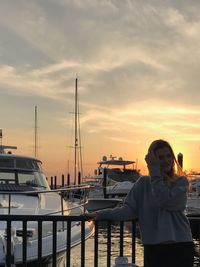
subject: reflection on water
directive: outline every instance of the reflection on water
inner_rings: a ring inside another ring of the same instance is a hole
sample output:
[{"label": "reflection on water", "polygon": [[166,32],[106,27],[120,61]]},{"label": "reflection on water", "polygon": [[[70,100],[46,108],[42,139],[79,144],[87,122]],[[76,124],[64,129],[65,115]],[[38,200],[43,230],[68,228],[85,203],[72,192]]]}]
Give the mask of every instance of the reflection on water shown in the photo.
[{"label": "reflection on water", "polygon": [[[98,261],[98,266],[103,267],[107,266],[107,233],[106,229],[101,228],[103,229],[99,229],[99,238]],[[115,266],[115,259],[119,254],[119,227],[113,225],[112,229],[111,242],[111,266]],[[85,267],[94,267],[94,240],[92,236],[91,238],[86,241],[85,254]],[[125,230],[124,235],[124,256],[128,257],[129,263],[131,263],[132,250],[131,243],[132,245],[132,240],[130,232],[131,231]],[[73,248],[71,252],[71,267],[80,267],[81,265],[80,260],[81,250],[80,246],[76,246],[78,247]],[[136,264],[141,267],[143,267],[143,247],[141,243],[140,239],[136,239]],[[196,255],[195,260],[194,267],[200,266],[199,257],[200,248],[198,243],[195,240],[196,247],[196,251],[198,255]]]},{"label": "reflection on water", "polygon": [[[98,265],[99,267],[103,267],[107,266],[107,233],[106,229],[101,228],[103,229],[99,229],[98,252]],[[111,242],[111,266],[115,266],[115,258],[120,255],[119,254],[120,249],[119,246],[119,227],[115,226],[112,227]],[[94,266],[94,240],[92,236],[91,238],[86,241],[85,254],[85,267],[90,267]],[[129,263],[131,263],[132,257],[132,246],[131,248],[132,240],[131,235],[129,231],[128,230],[124,230],[124,256],[128,257]],[[80,260],[81,250],[80,246],[76,246],[78,247],[73,248],[71,252],[71,267],[77,267],[81,266]],[[137,264],[142,267],[143,265],[143,248],[139,239],[136,239],[136,264]]]}]

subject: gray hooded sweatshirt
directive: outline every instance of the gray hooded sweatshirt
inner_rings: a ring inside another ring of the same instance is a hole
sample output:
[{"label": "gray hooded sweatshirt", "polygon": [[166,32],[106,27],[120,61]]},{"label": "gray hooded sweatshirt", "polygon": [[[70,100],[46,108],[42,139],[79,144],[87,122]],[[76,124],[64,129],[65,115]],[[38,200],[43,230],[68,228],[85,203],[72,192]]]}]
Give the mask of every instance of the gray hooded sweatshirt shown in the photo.
[{"label": "gray hooded sweatshirt", "polygon": [[186,206],[188,183],[187,177],[181,176],[174,185],[169,188],[165,183],[162,176],[157,170],[158,170],[157,166],[151,166],[150,176],[143,176],[138,179],[125,199],[124,206],[113,209],[109,209],[98,211],[95,220],[110,220],[115,221],[137,219],[139,223],[142,241],[143,244],[154,244],[180,242],[192,242],[192,237],[189,222],[184,212]]}]

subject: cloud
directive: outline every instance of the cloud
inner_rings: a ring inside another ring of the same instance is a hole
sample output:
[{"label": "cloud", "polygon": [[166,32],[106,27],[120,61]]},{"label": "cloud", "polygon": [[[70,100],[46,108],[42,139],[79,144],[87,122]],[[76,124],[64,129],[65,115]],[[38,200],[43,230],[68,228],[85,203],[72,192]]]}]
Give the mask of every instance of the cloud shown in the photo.
[{"label": "cloud", "polygon": [[[198,34],[200,25],[199,14],[200,7],[198,3],[193,6],[186,1],[169,1],[162,2],[158,1],[98,1],[92,0],[80,1],[61,0],[57,1],[7,1],[3,3],[0,12],[1,25],[0,30],[1,37],[0,48],[1,67],[0,80],[0,90],[23,94],[30,96],[34,95],[60,102],[73,101],[74,81],[76,74],[80,77],[79,82],[79,93],[82,107],[91,121],[93,109],[97,108],[101,114],[97,124],[100,129],[113,127],[109,116],[102,112],[101,105],[106,111],[126,109],[129,105],[133,110],[137,103],[142,103],[139,107],[142,114],[144,108],[148,109],[149,103],[153,100],[164,102],[170,106],[180,106],[185,105],[189,107],[198,105],[200,98],[199,83],[200,85],[199,70],[200,57],[198,50],[200,39]],[[102,119],[109,123],[101,126]],[[112,117],[116,118],[116,113],[112,113]],[[147,108],[141,105],[146,102]]]},{"label": "cloud", "polygon": [[[123,154],[125,150],[136,148],[138,154],[143,154],[144,143],[157,137],[168,138],[177,144],[194,143],[194,150],[200,140],[199,117],[200,85],[199,65],[200,59],[199,48],[200,38],[199,34],[200,26],[199,14],[200,10],[200,3],[194,0],[188,1],[168,0],[164,1],[110,0],[65,0],[37,1],[11,0],[1,2],[0,17],[0,94],[2,119],[1,128],[13,127],[13,123],[9,125],[15,113],[15,124],[23,134],[17,133],[21,137],[26,132],[22,127],[32,120],[32,107],[39,103],[41,132],[45,131],[45,140],[57,134],[53,141],[56,145],[55,139],[59,140],[61,149],[64,142],[62,138],[72,127],[72,114],[74,107],[74,98],[75,76],[79,77],[78,89],[79,97],[81,130],[87,141],[87,147],[91,146],[90,153],[94,153],[94,145],[96,154],[105,149],[117,149]],[[105,141],[108,148],[103,147]]]},{"label": "cloud", "polygon": [[137,145],[141,142],[139,141],[131,140],[127,138],[113,137],[107,137],[107,139],[111,140],[118,143],[121,142],[119,143],[133,144],[137,144]]}]

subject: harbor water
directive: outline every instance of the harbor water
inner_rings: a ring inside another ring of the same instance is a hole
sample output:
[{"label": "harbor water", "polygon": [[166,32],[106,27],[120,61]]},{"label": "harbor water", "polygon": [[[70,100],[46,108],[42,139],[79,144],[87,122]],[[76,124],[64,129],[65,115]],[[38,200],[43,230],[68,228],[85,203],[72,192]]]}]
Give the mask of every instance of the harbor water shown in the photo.
[{"label": "harbor water", "polygon": [[[107,267],[107,233],[106,229],[101,228],[103,229],[99,229],[99,238],[98,261],[98,267]],[[115,258],[119,256],[119,227],[113,226],[111,238],[111,267],[115,265]],[[92,236],[91,238],[86,241],[85,248],[85,267],[94,267],[94,240]],[[131,234],[129,230],[124,230],[124,256],[128,258],[128,262],[131,263],[132,257],[132,239]],[[141,267],[144,267],[143,254],[143,247],[139,238],[136,238],[136,259],[135,264]],[[80,257],[81,253],[81,249],[79,245],[78,247],[73,248],[71,252],[72,257],[71,260],[71,267],[80,267],[81,265]],[[194,267],[200,267],[199,256],[200,248],[196,241],[193,242],[196,244],[196,254],[199,254],[195,258]]]},{"label": "harbor water", "polygon": [[[98,266],[101,267],[106,267],[107,265],[107,233],[106,229],[101,228],[100,230],[99,228],[98,253]],[[112,229],[111,240],[111,266],[115,266],[115,258],[119,256],[119,250],[120,252],[119,243],[119,227],[115,226],[114,225]],[[92,236],[91,238],[86,241],[85,248],[85,267],[90,267],[94,266],[94,240]],[[132,257],[132,247],[131,249],[132,240],[130,232],[126,229],[124,232],[124,256],[128,258],[128,262],[131,263]],[[71,252],[72,256],[71,263],[71,267],[77,267],[81,266],[80,257],[81,253],[81,249],[80,246],[76,246],[78,247],[73,248]],[[143,247],[142,247],[140,239],[136,239],[136,264],[140,266],[141,267],[143,266]]]}]

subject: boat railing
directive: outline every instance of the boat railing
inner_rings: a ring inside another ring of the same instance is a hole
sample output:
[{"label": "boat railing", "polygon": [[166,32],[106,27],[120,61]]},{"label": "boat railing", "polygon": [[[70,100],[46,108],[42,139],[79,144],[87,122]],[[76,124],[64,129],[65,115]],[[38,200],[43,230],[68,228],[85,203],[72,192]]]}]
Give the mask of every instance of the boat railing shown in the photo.
[{"label": "boat railing", "polygon": [[[79,196],[79,203],[77,202],[79,205],[79,207],[84,207],[87,201],[86,192],[88,190],[89,190],[95,186],[87,185],[75,185],[77,186],[62,187],[57,189],[53,189],[47,190],[49,189],[41,190],[42,189],[37,190],[23,191],[0,191],[0,194],[3,195],[8,195],[8,207],[7,205],[8,210],[8,214],[12,213],[11,212],[12,204],[12,195],[31,195],[42,194],[55,193],[59,193],[61,201],[61,209],[60,211],[50,212],[44,215],[51,215],[60,213],[64,216],[64,212],[72,210],[78,208],[76,207],[71,207],[67,209],[64,209],[63,202],[63,198],[65,198],[65,197],[69,199],[69,195],[66,195],[66,193],[70,193],[74,191],[76,192],[78,191],[81,196],[80,198]],[[73,198],[72,196],[71,201],[74,201],[74,197]]]},{"label": "boat railing", "polygon": [[[0,221],[6,221],[7,226],[5,247],[6,255],[6,267],[13,266],[14,260],[12,253],[12,223],[16,221],[21,221],[22,223],[21,239],[22,247],[22,262],[23,266],[27,266],[27,258],[29,246],[27,244],[29,237],[27,234],[27,226],[29,221],[35,221],[38,225],[37,262],[37,266],[44,266],[42,261],[43,255],[42,234],[43,228],[42,226],[44,222],[52,222],[52,267],[57,267],[57,246],[58,238],[56,234],[58,222],[66,222],[67,226],[66,237],[66,245],[65,266],[74,266],[74,257],[73,251],[71,248],[71,238],[72,222],[80,222],[81,226],[81,232],[80,255],[79,260],[75,254],[76,259],[75,266],[81,267],[85,267],[87,262],[90,266],[98,267],[105,266],[109,267],[113,266],[114,260],[118,256],[123,257],[127,257],[130,263],[128,266],[132,266],[131,263],[136,263],[141,267],[146,267],[144,254],[143,253],[143,249],[137,231],[137,225],[136,221],[132,221],[124,222],[126,221],[114,222],[114,227],[112,221],[95,221],[94,223],[95,229],[93,237],[90,238],[90,242],[85,240],[85,224],[88,219],[87,215],[81,216],[60,216],[28,215],[1,215]],[[200,266],[200,217],[189,217],[193,233],[195,232],[194,240],[195,248],[195,259],[194,266]],[[124,223],[129,223],[131,226],[131,230],[127,231]]]}]

